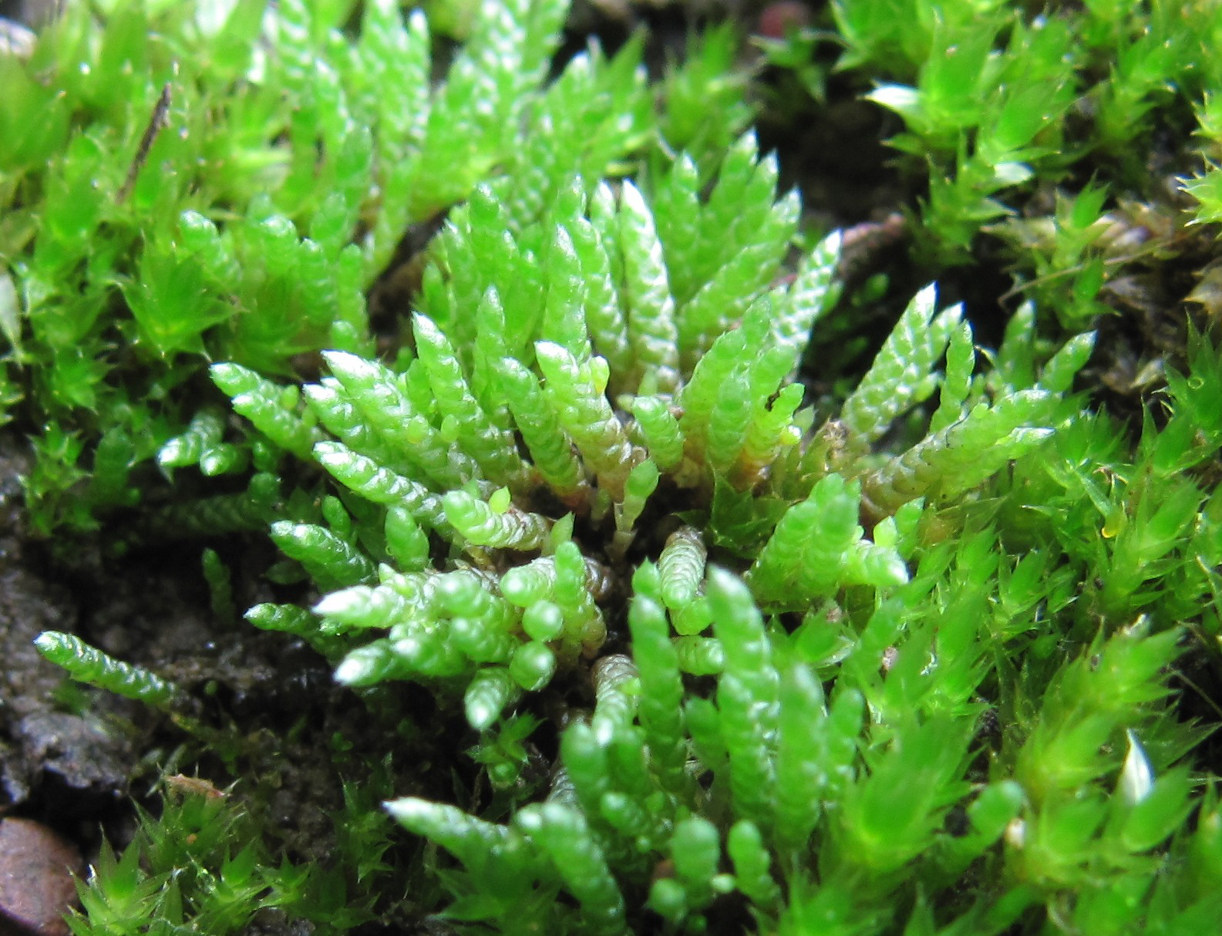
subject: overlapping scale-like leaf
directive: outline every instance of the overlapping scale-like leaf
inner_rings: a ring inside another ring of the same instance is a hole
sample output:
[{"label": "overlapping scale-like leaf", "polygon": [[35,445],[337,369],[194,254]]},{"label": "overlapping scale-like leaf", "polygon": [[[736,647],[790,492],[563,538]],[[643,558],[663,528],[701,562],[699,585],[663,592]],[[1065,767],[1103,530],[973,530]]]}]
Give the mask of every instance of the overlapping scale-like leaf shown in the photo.
[{"label": "overlapping scale-like leaf", "polygon": [[608,376],[605,362],[596,357],[582,367],[567,350],[551,342],[542,341],[535,344],[538,362],[546,378],[544,393],[561,426],[578,448],[588,469],[598,477],[599,485],[613,497],[621,497],[624,483],[634,459],[634,451],[622,424],[612,409],[605,393]]},{"label": "overlapping scale-like leaf", "polygon": [[884,549],[864,539],[858,520],[861,504],[860,484],[847,484],[840,475],[828,475],[815,485],[807,500],[791,507],[787,510],[748,572],[748,578],[753,592],[761,601],[791,604],[830,594],[848,584],[897,585],[907,581],[908,573],[901,556],[892,549]]},{"label": "overlapping scale-like leaf", "polygon": [[875,441],[886,432],[895,418],[930,395],[936,387],[935,363],[942,356],[961,317],[961,309],[957,306],[938,314],[935,310],[936,293],[933,286],[927,286],[919,292],[908,306],[875,359],[869,371],[846,401],[841,412],[840,420],[855,438],[867,443]]},{"label": "overlapping scale-like leaf", "polygon": [[414,332],[419,358],[427,371],[436,404],[441,414],[457,423],[459,443],[480,467],[485,477],[495,483],[504,484],[515,481],[523,469],[512,435],[506,429],[496,426],[472,393],[457,357],[448,339],[428,317],[418,314],[414,320]]},{"label": "overlapping scale-like leaf", "polygon": [[630,182],[625,182],[621,191],[619,216],[620,226],[620,247],[623,253],[624,274],[622,303],[626,306],[630,341],[637,368],[643,378],[662,391],[672,391],[677,387],[679,376],[678,334],[674,314],[674,302],[670,292],[666,266],[652,215],[638,189]]}]

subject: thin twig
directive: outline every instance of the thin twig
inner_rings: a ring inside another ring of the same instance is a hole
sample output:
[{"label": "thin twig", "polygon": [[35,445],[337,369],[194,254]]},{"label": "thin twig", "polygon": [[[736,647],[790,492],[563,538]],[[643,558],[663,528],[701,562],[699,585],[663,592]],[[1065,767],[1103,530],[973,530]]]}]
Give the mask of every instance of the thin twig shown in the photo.
[{"label": "thin twig", "polygon": [[115,198],[118,203],[122,203],[130,193],[141,169],[147,160],[148,154],[159,133],[168,123],[168,113],[171,102],[171,84],[166,82],[154,107],[148,124],[141,139],[138,149],[131,164],[125,181]]}]

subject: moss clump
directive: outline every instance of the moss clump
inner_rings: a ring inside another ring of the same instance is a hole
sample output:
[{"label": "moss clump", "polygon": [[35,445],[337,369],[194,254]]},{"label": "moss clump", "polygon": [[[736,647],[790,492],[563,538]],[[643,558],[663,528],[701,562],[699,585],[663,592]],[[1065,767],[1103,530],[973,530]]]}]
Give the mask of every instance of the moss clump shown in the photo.
[{"label": "moss clump", "polygon": [[[394,900],[412,882],[411,916],[442,914],[453,927],[520,932],[764,931],[850,933],[1199,931],[1219,916],[1218,808],[1208,736],[1217,684],[1222,357],[1184,318],[1175,340],[1142,352],[1167,385],[1128,426],[1107,414],[1099,383],[1131,394],[1155,379],[1115,377],[1120,340],[1173,315],[1153,302],[1141,327],[1120,325],[1111,303],[1128,277],[1195,258],[1203,239],[1186,225],[1210,220],[1209,171],[1184,185],[1198,202],[1181,206],[1146,173],[1143,146],[1178,170],[1194,153],[1159,143],[1196,111],[1209,146],[1217,7],[1141,10],[1100,2],[1031,14],[1012,3],[840,0],[824,16],[838,37],[834,56],[814,29],[773,41],[769,59],[821,95],[857,94],[899,116],[905,129],[891,139],[916,187],[904,230],[922,283],[940,273],[953,293],[1005,250],[1016,279],[999,328],[974,303],[940,306],[934,286],[902,287],[904,267],[860,277],[862,232],[815,232],[744,124],[745,77],[729,71],[732,34],[715,31],[654,86],[640,67],[643,42],[554,63],[563,4],[487,3],[435,87],[427,22],[388,3],[242,4],[112,13],[95,33],[79,11],[47,32],[28,62],[1,59],[19,88],[3,119],[43,101],[54,119],[10,149],[10,336],[14,418],[47,420],[26,490],[36,529],[85,526],[148,497],[141,464],[190,480],[125,528],[130,539],[265,528],[285,559],[266,571],[286,592],[249,610],[250,623],[307,641],[388,733],[372,752],[332,739],[330,757],[377,780],[384,806],[351,797],[326,872],[274,860],[267,826],[206,794],[190,808],[215,810],[213,850],[164,858],[158,842],[197,821],[174,805],[93,877],[78,933],[126,932],[152,912],[169,926],[229,932],[268,906],[334,931],[406,913]],[[173,686],[51,633],[39,642],[77,677],[158,702]],[[387,780],[383,765],[418,727],[404,711],[410,690],[466,735]],[[105,89],[73,76],[61,103],[41,99],[37,68],[70,74],[83,55],[102,74],[126,60],[134,77]],[[430,845],[385,861],[385,814]],[[204,562],[218,614],[231,608],[230,583],[214,552]],[[119,156],[164,119],[190,133],[157,133],[129,176]],[[84,298],[93,316],[68,337],[51,324]],[[435,235],[410,259],[394,249],[411,224]],[[204,722],[189,727],[214,748],[233,736]],[[1208,271],[1176,300],[1207,301]],[[47,169],[29,154],[72,140]],[[871,307],[903,309],[871,334]],[[71,369],[81,347],[94,349],[94,369]]]}]

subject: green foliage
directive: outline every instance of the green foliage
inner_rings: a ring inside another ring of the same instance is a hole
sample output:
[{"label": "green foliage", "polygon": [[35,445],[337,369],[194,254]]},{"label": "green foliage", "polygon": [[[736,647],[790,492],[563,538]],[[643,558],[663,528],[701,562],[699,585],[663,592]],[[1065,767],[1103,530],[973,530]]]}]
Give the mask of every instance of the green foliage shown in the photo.
[{"label": "green foliage", "polygon": [[[1047,9],[992,0],[838,0],[831,8],[842,49],[837,68],[859,74],[863,84],[875,85],[866,98],[902,117],[906,129],[888,142],[910,156],[912,167],[928,174],[928,189],[914,229],[921,258],[937,265],[967,263],[981,227],[995,221],[1002,230],[1066,223],[1063,215],[1036,204],[1014,219],[1034,187],[1061,184],[1066,168],[1073,165],[1084,179],[1093,171],[1120,188],[1139,188],[1149,169],[1141,158],[1158,130],[1182,120],[1185,105],[1205,93],[1198,109],[1205,137],[1211,139],[1209,101],[1219,76],[1209,49],[1217,38],[1217,5],[1209,0],[1180,8],[1109,3],[1054,4]],[[1106,272],[1089,257],[1052,272],[1039,269],[1047,260],[1021,250],[1015,259],[1043,285],[1049,275],[1057,277],[1047,286],[1073,292],[1072,328],[1099,310],[1090,306]],[[1210,221],[1216,186],[1212,171],[1185,182],[1185,189],[1201,201],[1195,220]],[[786,57],[799,72],[811,65],[791,47]],[[1055,240],[1062,259],[1075,249],[1073,237]]]},{"label": "green foliage", "polygon": [[1222,107],[1218,90],[1211,88],[1196,107],[1196,114],[1199,125],[1198,134],[1204,141],[1203,156],[1206,162],[1203,172],[1192,178],[1181,180],[1183,190],[1193,197],[1198,203],[1193,220],[1198,223],[1217,223],[1222,220],[1222,171],[1217,166],[1217,161],[1222,154]]},{"label": "green foliage", "polygon": [[325,932],[346,932],[373,918],[369,886],[387,869],[376,860],[387,845],[384,824],[377,823],[363,835],[358,829],[364,818],[355,810],[358,800],[347,794],[347,808],[339,817],[345,824],[348,867],[275,859],[258,823],[227,793],[196,777],[168,776],[159,816],[142,813],[133,841],[117,856],[105,842],[88,884],[77,882],[82,911],[67,918],[74,936],[123,936],[147,933],[196,933],[223,934],[247,932],[257,914],[289,907],[297,918],[310,920]]},{"label": "green foliage", "polygon": [[823,597],[847,584],[876,586],[899,585],[907,581],[908,575],[903,558],[896,550],[863,539],[863,530],[857,523],[861,503],[858,485],[847,486],[839,475],[828,475],[816,484],[807,500],[791,508],[785,513],[749,571],[753,592],[767,601],[805,606],[811,599]]},{"label": "green foliage", "polygon": [[181,690],[175,685],[142,668],[115,659],[70,634],[47,630],[39,635],[35,642],[37,649],[45,658],[67,670],[73,678],[128,698],[135,699],[156,708],[170,710],[183,696]]},{"label": "green foliage", "polygon": [[[314,439],[312,427],[283,412],[268,377],[288,375],[318,349],[371,352],[364,292],[389,261],[404,230],[447,209],[499,172],[498,189],[528,200],[509,204],[511,215],[526,224],[542,206],[534,198],[577,168],[594,179],[618,169],[649,141],[653,126],[636,44],[607,64],[597,51],[575,58],[559,81],[543,88],[566,4],[516,2],[481,6],[443,82],[432,88],[433,52],[424,16],[403,17],[389,0],[364,4],[358,32],[341,32],[350,6],[295,2],[270,10],[244,2],[106,10],[96,24],[89,9],[73,9],[42,34],[29,61],[5,54],[0,69],[7,92],[0,113],[6,144],[0,155],[0,322],[10,354],[0,372],[0,413],[38,431],[37,461],[24,483],[34,529],[48,534],[61,525],[89,529],[116,506],[134,504],[143,494],[134,469],[155,456],[164,468],[198,465],[206,476],[239,471],[249,458],[241,441],[218,436],[214,402],[195,414],[193,378],[210,358],[229,361],[213,377],[275,445],[304,457]],[[436,382],[448,365],[440,348],[426,361]],[[456,397],[457,419],[471,407],[469,397]],[[693,91],[712,78],[691,77]]]},{"label": "green foliage", "polygon": [[[640,533],[635,528],[663,479],[698,496],[736,497],[739,505],[718,527],[716,545],[742,555],[763,547],[748,576],[759,601],[790,608],[850,586],[894,587],[908,580],[894,521],[883,524],[887,545],[862,538],[860,483],[846,484],[842,473],[863,472],[862,456],[901,414],[926,398],[939,381],[935,368],[958,318],[956,309],[935,318],[932,288],[915,300],[835,424],[850,443],[826,461],[789,382],[802,351],[801,335],[819,313],[818,303],[831,302],[835,238],[814,250],[791,287],[763,291],[791,220],[790,198],[766,208],[776,173],[747,136],[728,153],[704,207],[707,247],[692,253],[683,230],[659,230],[644,197],[627,182],[616,205],[601,185],[588,198],[580,181],[560,193],[541,219],[507,238],[477,237],[473,216],[506,219],[507,207],[483,190],[448,226],[437,251],[451,275],[425,296],[437,312],[460,307],[460,289],[484,298],[471,347],[501,350],[502,356],[462,359],[436,317],[415,316],[416,358],[402,353],[396,370],[342,351],[323,354],[333,375],[305,388],[304,398],[318,423],[340,439],[315,443],[316,459],[337,481],[372,503],[375,538],[309,523],[276,522],[272,539],[329,594],[315,607],[323,634],[386,632],[373,642],[353,647],[337,672],[341,682],[365,687],[393,678],[464,679],[473,728],[487,728],[520,689],[539,690],[557,669],[598,651],[606,630],[597,573],[568,533],[574,519],[607,527],[612,558],[623,554]],[[980,401],[972,412],[877,470],[870,508],[882,518],[916,497],[967,491],[1050,432],[1026,423],[1053,415],[1054,394],[1036,390],[995,405]],[[750,281],[734,283],[747,297],[741,325],[694,310],[721,278],[726,240],[712,236],[742,202],[764,204],[740,230],[753,231],[771,258]],[[615,371],[580,316],[548,314],[554,296],[580,311],[586,277],[568,227],[613,245],[616,264],[591,270],[623,325],[629,365]],[[694,604],[706,546],[693,529],[661,555],[664,602],[683,617],[684,634],[695,637],[711,619]],[[421,537],[409,568],[394,570],[386,531],[399,517],[449,543],[451,559],[436,568],[424,563]],[[549,481],[574,518],[549,517],[524,506],[536,483]],[[230,365],[216,365],[217,381],[243,403],[259,390]],[[671,294],[669,244],[685,244],[673,266],[696,278],[686,304]],[[712,644],[686,644],[686,668],[717,666],[719,635]],[[540,555],[498,576],[495,551]],[[620,392],[645,416],[642,426],[616,412],[612,394]],[[983,463],[956,458],[963,437],[972,449],[998,452]],[[525,461],[513,443],[516,428],[541,464]],[[670,179],[691,171],[692,161],[680,156]],[[270,427],[273,412],[261,403],[255,415]],[[498,384],[507,388],[508,407],[496,405]],[[546,245],[544,261],[520,244]],[[474,290],[459,277],[460,270],[480,279]],[[963,401],[946,397],[943,411],[957,409]],[[695,366],[684,364],[685,333]],[[916,513],[904,521],[909,540]]]},{"label": "green foliage", "polygon": [[[140,534],[180,536],[265,528],[284,558],[273,574],[302,589],[248,610],[250,623],[307,641],[373,714],[396,713],[405,681],[469,731],[428,752],[407,790],[347,784],[334,864],[277,860],[265,828],[224,797],[170,802],[120,857],[104,851],[72,926],[77,933],[135,932],[151,918],[173,931],[240,932],[267,906],[338,932],[372,919],[378,894],[397,901],[405,878],[436,881],[411,907],[466,932],[701,932],[740,921],[776,933],[1206,932],[1222,912],[1222,829],[1211,753],[1222,569],[1222,358],[1213,339],[1190,332],[1182,359],[1159,344],[1166,389],[1126,427],[1074,386],[1120,384],[1116,334],[1157,325],[1104,322],[1125,264],[1152,263],[1192,237],[1166,204],[1138,211],[1142,148],[1184,119],[1171,104],[1194,92],[1206,156],[1217,160],[1219,71],[1205,53],[1218,34],[1216,5],[1055,4],[1043,11],[995,0],[839,0],[828,9],[844,77],[904,124],[891,143],[929,183],[912,218],[922,275],[972,260],[985,236],[1008,249],[1022,301],[994,328],[975,300],[941,309],[931,284],[887,322],[856,293],[836,307],[859,234],[802,230],[802,197],[778,192],[778,158],[760,154],[729,29],[709,31],[655,87],[646,83],[643,39],[553,62],[566,10],[561,2],[454,5],[447,30],[466,39],[440,68],[424,14],[401,17],[396,3],[237,4],[216,23],[175,7],[109,12],[96,40],[77,11],[48,31],[28,63],[0,56],[0,129],[22,128],[0,151],[0,326],[9,346],[0,398],[33,433],[37,461],[24,482],[36,530],[90,525],[114,506],[140,507],[144,461],[206,492],[141,514]],[[191,701],[171,684],[52,631],[38,648],[77,678],[166,709]],[[374,342],[364,293],[387,269],[412,276],[411,308],[383,309]],[[387,858],[386,814],[427,843],[405,871]],[[203,569],[216,615],[232,615],[232,582],[214,550]],[[190,132],[157,134],[144,168],[123,176],[155,100],[154,119]],[[876,351],[868,365],[843,364],[834,336],[861,325]],[[395,252],[405,230],[437,218],[438,232],[409,266]],[[1216,221],[1211,170],[1183,186],[1199,200],[1195,221]],[[366,768],[372,778],[415,729],[404,719]]]},{"label": "green foliage", "polygon": [[[484,823],[444,805],[413,799],[392,800],[387,809],[406,827],[441,843],[464,867],[457,891],[490,895],[479,913],[469,901],[458,913],[512,930],[509,919],[555,930],[624,932],[624,895],[651,882],[647,906],[677,927],[698,929],[716,894],[737,889],[759,918],[782,928],[797,926],[826,901],[839,901],[845,920],[902,923],[901,909],[915,893],[944,896],[972,863],[1003,861],[1015,884],[992,902],[960,906],[959,925],[987,927],[1045,898],[1054,906],[1068,894],[1088,887],[1084,862],[1108,855],[1110,874],[1131,876],[1131,886],[1147,886],[1160,871],[1140,853],[1167,840],[1191,809],[1185,773],[1154,766],[1135,739],[1137,730],[1157,739],[1165,760],[1177,758],[1184,732],[1165,726],[1165,668],[1176,653],[1177,633],[1126,632],[1057,669],[1030,733],[1001,748],[1002,759],[1017,756],[1014,778],[974,784],[966,779],[979,708],[947,709],[928,677],[941,672],[944,685],[960,665],[950,629],[981,626],[979,594],[997,587],[977,570],[934,574],[946,605],[939,618],[910,619],[906,638],[898,637],[898,605],[873,616],[836,681],[830,707],[800,645],[786,651],[792,662],[781,663],[746,586],[727,572],[712,571],[708,585],[718,636],[727,646],[727,670],[718,678],[715,704],[696,698],[677,706],[678,668],[667,642],[655,642],[666,612],[649,594],[660,588],[656,571],[644,566],[630,613],[639,674],[635,702],[602,690],[592,719],[570,727],[561,747],[567,772],[544,807],[525,807],[507,827]],[[676,730],[686,723],[695,757],[676,758]],[[880,675],[877,648],[898,638],[899,650]],[[822,883],[814,888],[807,877],[813,836]],[[1107,752],[1117,733],[1130,744],[1126,761]],[[709,820],[728,811],[739,818],[727,832]],[[949,812],[963,810],[965,831],[949,832]],[[573,909],[549,898],[560,887],[578,903]],[[945,550],[933,550],[921,564],[945,565]],[[1084,827],[1083,796],[1095,805],[1093,824]],[[864,724],[863,695],[877,718]],[[946,658],[930,657],[930,637]],[[779,899],[786,882],[791,889],[788,905]],[[528,880],[531,891],[513,895]]]},{"label": "green foliage", "polygon": [[[634,657],[604,656],[591,669],[596,708],[562,735],[562,765],[547,804],[522,806],[504,827],[419,798],[393,800],[392,816],[454,853],[463,870],[447,872],[456,918],[500,925],[620,932],[628,925],[627,895],[646,887],[648,907],[678,927],[697,926],[721,893],[738,888],[776,926],[805,911],[779,895],[806,884],[806,852],[817,839],[823,873],[871,912],[908,886],[936,894],[994,847],[1023,802],[1007,777],[990,786],[978,809],[980,833],[961,841],[943,831],[949,810],[974,807],[968,751],[980,709],[973,700],[991,667],[981,642],[989,627],[1017,639],[1035,562],[1015,570],[1004,602],[987,576],[997,536],[983,528],[950,550],[931,545],[922,524],[949,523],[935,506],[969,495],[1009,462],[1030,460],[1078,410],[1063,395],[1090,354],[1091,337],[1075,338],[1037,367],[1029,315],[1010,331],[988,379],[976,379],[971,333],[954,308],[938,315],[932,288],[911,303],[839,416],[817,429],[787,388],[819,306],[796,309],[796,301],[830,302],[836,239],[817,247],[789,287],[756,286],[738,324],[692,317],[671,290],[667,235],[636,188],[625,185],[617,202],[606,188],[576,184],[559,193],[543,218],[504,238],[478,239],[473,214],[504,219],[507,209],[488,191],[457,212],[434,256],[444,272],[424,293],[432,315],[416,317],[418,358],[402,353],[395,369],[340,352],[325,355],[333,373],[303,393],[320,424],[344,441],[316,443],[315,456],[342,485],[372,503],[374,531],[395,507],[445,550],[402,549],[411,566],[396,569],[376,537],[361,541],[368,563],[351,566],[343,533],[308,524],[275,526],[273,534],[325,591],[348,575],[352,584],[329,594],[293,626],[350,642],[336,678],[359,688],[404,678],[461,690],[468,723],[485,734],[524,697],[585,669],[606,638],[605,603],[624,585],[622,559],[633,541],[660,552],[635,572],[628,618]],[[700,505],[663,544],[635,526],[664,484]],[[871,449],[942,386],[929,429],[890,454]],[[598,282],[625,340],[600,338],[586,317],[581,283]],[[586,278],[569,227],[609,244]],[[494,441],[515,430],[554,467],[539,467]],[[484,298],[475,320],[444,325],[462,290]],[[705,566],[710,549],[723,558],[755,556],[741,576]],[[1162,698],[1145,692],[1161,666],[1125,677],[1137,703]],[[713,700],[685,694],[684,672],[715,677]],[[841,672],[829,708],[812,672],[835,663]],[[557,510],[549,515],[528,506],[552,478]],[[730,154],[721,168],[750,184],[759,171]],[[581,547],[603,529],[609,568]],[[445,335],[474,327],[468,361]],[[669,357],[686,329],[703,355]],[[764,613],[805,613],[792,635]],[[722,872],[721,852],[732,824],[735,874]],[[603,339],[627,361],[623,371],[599,354]],[[683,262],[715,280],[724,267],[700,265],[698,252]],[[645,885],[658,862],[673,862],[675,875]],[[569,318],[548,312],[552,295],[567,297]],[[908,882],[899,872],[918,859],[929,868]],[[549,437],[569,440],[570,450],[543,448]],[[704,211],[732,180],[720,176]],[[497,384],[516,388],[497,406]],[[492,740],[481,757],[501,764]],[[863,703],[880,719],[867,727]],[[548,249],[543,261],[522,244]],[[996,622],[983,611],[999,601]]]}]

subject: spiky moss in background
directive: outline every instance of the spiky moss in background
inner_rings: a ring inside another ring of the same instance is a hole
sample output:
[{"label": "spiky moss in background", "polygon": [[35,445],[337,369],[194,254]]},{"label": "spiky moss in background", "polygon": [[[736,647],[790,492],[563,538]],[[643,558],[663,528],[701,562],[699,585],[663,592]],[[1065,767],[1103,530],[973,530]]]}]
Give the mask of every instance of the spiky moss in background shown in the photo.
[{"label": "spiky moss in background", "polygon": [[[460,698],[493,793],[458,789],[450,802],[398,796],[386,804],[394,818],[456,857],[457,866],[430,850],[393,882],[416,881],[415,908],[443,907],[452,924],[536,933],[759,928],[784,932],[1047,932],[1205,931],[1219,915],[1220,822],[1205,733],[1170,691],[1217,657],[1217,588],[1222,536],[1210,467],[1222,436],[1222,370],[1211,344],[1198,340],[1137,445],[1069,390],[1091,351],[1091,336],[1038,334],[1033,305],[1018,308],[996,350],[978,348],[957,307],[938,312],[932,287],[917,294],[842,406],[813,408],[797,378],[811,327],[835,300],[836,235],[807,250],[789,279],[785,253],[797,230],[797,200],[776,197],[776,169],[747,135],[648,115],[628,55],[604,70],[582,58],[545,91],[510,89],[539,108],[516,150],[471,96],[508,80],[525,8],[490,6],[442,91],[416,98],[417,141],[475,111],[468,138],[504,143],[464,162],[438,196],[411,190],[424,215],[465,197],[427,253],[413,317],[397,356],[375,359],[361,340],[324,352],[325,376],[298,387],[256,355],[213,366],[211,376],[255,429],[251,435],[205,408],[159,452],[166,468],[254,463],[250,494],[177,507],[160,521],[215,529],[269,519],[273,541],[321,592],[313,605],[259,604],[250,620],[307,639],[376,710],[402,680],[425,685],[443,707]],[[158,860],[158,829],[191,823],[170,811],[118,862],[101,862],[79,932],[127,932],[150,917],[215,933],[241,927],[264,905],[340,930],[364,918],[383,843],[369,801],[353,803],[340,825],[355,830],[322,911],[289,885],[309,872],[212,838],[206,850]],[[1049,154],[1027,146],[1061,113],[1055,109],[1005,136],[1009,150],[978,145],[967,155],[992,169],[958,173],[967,197],[950,228],[929,227],[939,263],[962,256],[964,223],[997,218],[994,196]],[[173,688],[50,634],[40,644],[79,676],[128,694],[178,697]],[[834,12],[860,58],[900,23],[886,4],[841,3]],[[338,52],[338,12],[289,4],[281,40]],[[179,218],[206,257],[225,257],[227,228],[188,212]],[[656,131],[670,147],[648,152],[636,182],[599,181]],[[422,19],[405,32],[383,6],[372,23],[421,59]],[[1014,27],[1008,68],[1028,39],[1047,53],[1057,35]],[[438,132],[445,145],[403,164],[445,164],[460,134]],[[328,492],[314,482],[296,458],[316,465],[338,483]],[[559,754],[550,772],[532,762],[557,734]],[[959,29],[974,21],[962,3],[938,23]],[[875,95],[887,107],[912,102],[893,86]],[[1121,17],[1105,3],[1074,24]],[[917,68],[936,44],[909,51]],[[1032,102],[996,104],[1012,116]],[[1056,306],[1063,324],[1085,318]]]}]

